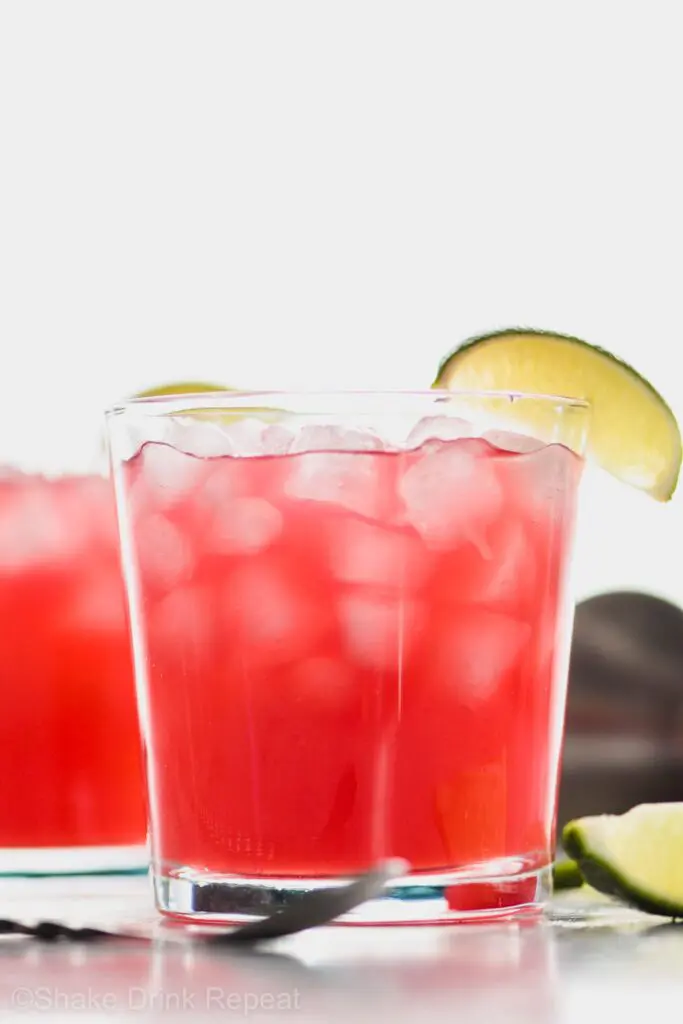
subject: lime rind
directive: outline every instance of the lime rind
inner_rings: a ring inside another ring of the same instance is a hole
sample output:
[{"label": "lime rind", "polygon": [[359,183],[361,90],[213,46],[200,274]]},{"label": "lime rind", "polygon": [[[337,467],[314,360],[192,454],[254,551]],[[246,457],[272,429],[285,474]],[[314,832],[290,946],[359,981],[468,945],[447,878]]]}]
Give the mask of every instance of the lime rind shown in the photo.
[{"label": "lime rind", "polygon": [[552,871],[553,881],[553,887],[555,891],[560,891],[579,888],[584,885],[585,880],[582,875],[578,865],[574,860],[567,859],[554,862]]},{"label": "lime rind", "polygon": [[[448,355],[444,357],[439,365],[437,376],[433,386],[437,386],[437,382],[450,361],[455,355],[462,355],[469,349],[479,344],[508,337],[517,337],[521,335],[564,341],[577,345],[606,358],[637,379],[657,399],[664,404],[673,417],[672,411],[661,395],[648,380],[624,360],[603,348],[572,335],[558,332],[553,332],[538,328],[522,326],[507,328],[470,337],[459,345],[454,347]],[[577,396],[565,395],[559,397],[569,397],[584,398],[587,396]]]}]

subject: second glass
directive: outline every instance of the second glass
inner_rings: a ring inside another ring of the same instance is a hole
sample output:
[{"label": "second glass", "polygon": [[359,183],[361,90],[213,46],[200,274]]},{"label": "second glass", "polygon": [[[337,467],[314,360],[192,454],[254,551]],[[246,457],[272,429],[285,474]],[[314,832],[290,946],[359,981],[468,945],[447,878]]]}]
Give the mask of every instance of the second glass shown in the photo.
[{"label": "second glass", "polygon": [[147,863],[146,830],[142,762],[112,483],[100,472],[55,475],[3,467],[0,476],[0,657],[2,666],[3,700],[0,727],[0,873],[43,873],[144,869]]},{"label": "second glass", "polygon": [[[384,922],[444,921],[533,912],[544,903],[552,860],[572,607],[567,576],[588,414],[585,403],[551,397],[430,392],[411,394],[234,394],[137,400],[110,411],[109,422],[141,720],[146,749],[153,870],[158,908],[181,918],[224,921],[259,915],[313,887],[335,884],[386,857],[405,857],[412,869],[383,898],[361,907],[350,920]],[[520,423],[534,423],[534,437],[518,433]]]}]

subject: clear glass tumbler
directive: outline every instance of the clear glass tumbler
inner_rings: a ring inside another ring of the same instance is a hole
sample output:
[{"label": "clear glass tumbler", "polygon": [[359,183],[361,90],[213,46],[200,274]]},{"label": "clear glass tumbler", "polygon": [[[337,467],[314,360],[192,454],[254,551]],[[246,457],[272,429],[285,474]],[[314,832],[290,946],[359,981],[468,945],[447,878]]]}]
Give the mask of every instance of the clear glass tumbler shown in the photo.
[{"label": "clear glass tumbler", "polygon": [[131,401],[108,412],[108,419],[147,773],[153,872],[158,907],[164,914],[206,922],[246,919],[287,903],[307,889],[336,885],[386,856],[407,859],[411,872],[347,919],[382,923],[472,919],[537,912],[546,898],[552,857],[572,610],[568,579],[576,503],[589,411],[585,403],[553,396],[430,393],[268,394],[229,393]]}]

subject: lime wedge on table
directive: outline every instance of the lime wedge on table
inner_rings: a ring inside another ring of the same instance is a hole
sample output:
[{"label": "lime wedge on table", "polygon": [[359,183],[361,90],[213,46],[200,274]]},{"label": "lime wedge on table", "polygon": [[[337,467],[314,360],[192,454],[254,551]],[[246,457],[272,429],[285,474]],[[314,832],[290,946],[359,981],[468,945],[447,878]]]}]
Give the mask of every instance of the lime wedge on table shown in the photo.
[{"label": "lime wedge on table", "polygon": [[[442,362],[434,386],[451,390],[508,391],[583,399],[592,404],[586,455],[612,475],[662,501],[670,499],[676,487],[681,463],[681,433],[675,417],[661,395],[632,368],[608,352],[574,337],[537,330],[508,329],[472,339],[461,345]],[[534,428],[534,416],[541,416],[541,406],[520,402],[516,416],[530,430]]]},{"label": "lime wedge on table", "polygon": [[645,912],[683,919],[683,803],[641,804],[622,815],[604,815],[575,819],[563,828],[562,843],[568,855],[575,859],[585,880],[594,888]]},{"label": "lime wedge on table", "polygon": [[555,862],[552,869],[553,879],[553,887],[556,891],[579,888],[584,885],[584,879],[578,866],[575,861],[568,859],[564,859]]}]

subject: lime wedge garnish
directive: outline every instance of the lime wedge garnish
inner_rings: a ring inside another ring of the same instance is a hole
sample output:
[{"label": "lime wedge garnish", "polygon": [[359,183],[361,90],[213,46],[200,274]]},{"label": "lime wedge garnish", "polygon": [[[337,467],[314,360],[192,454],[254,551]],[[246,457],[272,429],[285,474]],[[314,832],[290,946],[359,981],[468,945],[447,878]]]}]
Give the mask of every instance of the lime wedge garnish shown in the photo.
[{"label": "lime wedge garnish", "polygon": [[678,918],[683,916],[683,803],[641,804],[623,815],[605,815],[575,819],[563,828],[562,843],[568,855],[576,861],[585,880],[594,888],[648,913]]},{"label": "lime wedge garnish", "polygon": [[212,392],[228,391],[233,390],[225,386],[219,384],[195,381],[183,382],[171,383],[155,386],[135,394],[134,398],[146,398]]},{"label": "lime wedge garnish", "polygon": [[[234,389],[224,385],[202,381],[190,381],[188,382],[174,382],[155,386],[137,393],[133,397],[137,399],[191,395],[234,391]],[[231,422],[244,417],[249,411],[232,412],[223,409],[207,408],[187,408],[183,410],[183,415],[197,419],[208,420],[220,423]]]},{"label": "lime wedge garnish", "polygon": [[[543,331],[520,329],[509,329],[468,340],[442,361],[434,386],[451,390],[500,391],[550,395],[586,400],[592,405],[586,455],[612,475],[662,501],[670,499],[677,484],[682,454],[680,429],[672,412],[660,394],[636,371],[613,355],[580,339]],[[520,420],[530,416],[531,407],[522,402],[518,406]],[[533,422],[524,424],[533,429]]]},{"label": "lime wedge garnish", "polygon": [[[197,420],[206,420],[216,423],[230,424],[236,421],[251,418],[270,423],[276,422],[282,418],[283,411],[274,407],[249,406],[242,404],[234,408],[215,406],[182,409],[182,415]],[[237,389],[220,384],[196,381],[169,383],[155,386],[137,393],[133,397],[137,399],[179,396],[223,392],[233,392]]]},{"label": "lime wedge garnish", "polygon": [[581,887],[584,883],[584,879],[576,862],[570,859],[564,859],[555,862],[552,869],[553,883],[553,887],[556,891],[577,888]]}]

